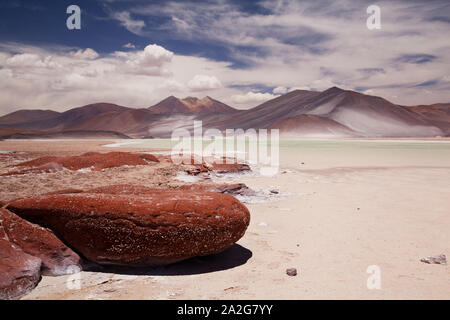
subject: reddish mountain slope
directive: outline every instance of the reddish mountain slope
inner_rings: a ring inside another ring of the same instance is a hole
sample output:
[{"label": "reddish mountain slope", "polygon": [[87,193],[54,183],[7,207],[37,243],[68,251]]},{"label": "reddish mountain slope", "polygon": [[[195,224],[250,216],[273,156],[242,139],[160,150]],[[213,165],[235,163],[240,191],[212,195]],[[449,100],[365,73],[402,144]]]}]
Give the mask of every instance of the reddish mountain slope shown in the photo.
[{"label": "reddish mountain slope", "polygon": [[231,115],[227,118],[219,119],[215,119],[211,122],[210,126],[222,129],[231,128],[240,128],[244,129],[253,128],[265,128],[277,121],[297,115],[301,106],[310,101],[321,92],[316,92],[300,90],[296,90],[266,102],[258,106],[248,110],[242,111],[236,114]]},{"label": "reddish mountain slope", "polygon": [[24,123],[43,120],[47,120],[57,118],[61,113],[49,110],[20,110],[11,113],[4,116],[0,117],[0,124],[5,124]]},{"label": "reddish mountain slope", "polygon": [[334,87],[321,93],[317,100],[313,103],[304,107],[307,109],[306,113],[330,118],[366,136],[403,137],[417,137],[434,136],[442,134],[441,130],[435,127],[410,110],[404,107],[396,105],[382,98],[374,96],[366,95],[352,91],[344,90]]},{"label": "reddish mountain slope", "polygon": [[358,133],[339,123],[331,119],[321,117],[313,115],[298,115],[293,117],[278,121],[269,126],[268,129],[280,129],[280,137],[317,137],[315,138],[353,137],[358,136]]},{"label": "reddish mountain slope", "polygon": [[63,129],[74,129],[82,123],[88,121],[97,116],[101,114],[106,114],[108,113],[117,114],[131,109],[126,107],[125,107],[114,104],[104,103],[96,103],[77,108],[71,109],[61,114],[58,120]]},{"label": "reddish mountain slope", "polygon": [[[28,110],[18,111],[0,118],[0,126],[5,127],[20,128],[18,129],[29,130],[46,131],[55,132],[65,130],[77,130],[77,126],[84,122],[88,121],[101,114],[111,113],[115,113],[115,114],[129,110],[131,109],[113,104],[103,103],[96,103],[77,108],[71,109],[62,113],[55,113],[42,112],[42,110]],[[18,115],[25,115],[22,117],[18,118]],[[82,128],[84,129],[91,130],[90,128]]]},{"label": "reddish mountain slope", "polygon": [[446,136],[450,136],[450,104],[434,104],[432,105],[421,105],[419,106],[405,107],[408,108],[417,114],[422,118],[425,119],[432,124],[442,129]]},{"label": "reddish mountain slope", "polygon": [[144,124],[150,123],[155,116],[149,110],[145,109],[130,109],[120,112],[107,112],[99,114],[87,120],[72,126],[72,129],[77,130],[109,130],[121,132],[128,132]]},{"label": "reddish mountain slope", "polygon": [[0,138],[3,138],[8,137],[12,135],[19,134],[27,135],[28,134],[38,134],[42,132],[37,131],[25,130],[14,128],[0,128]]},{"label": "reddish mountain slope", "polygon": [[152,107],[148,108],[152,113],[157,114],[189,113],[204,113],[213,112],[220,113],[233,112],[237,110],[223,103],[208,97],[200,99],[193,97],[188,97],[183,99],[179,99],[173,96],[170,96]]},{"label": "reddish mountain slope", "polygon": [[260,127],[270,126],[277,121],[294,117],[303,114],[319,116],[323,118],[327,118],[343,125],[361,136],[380,137],[420,137],[437,136],[443,134],[441,130],[416,113],[404,107],[393,104],[382,98],[363,94],[334,87],[322,92],[308,93],[308,91],[295,91],[267,102],[260,106],[248,111],[245,117],[250,119],[246,123],[250,127],[256,124]]}]

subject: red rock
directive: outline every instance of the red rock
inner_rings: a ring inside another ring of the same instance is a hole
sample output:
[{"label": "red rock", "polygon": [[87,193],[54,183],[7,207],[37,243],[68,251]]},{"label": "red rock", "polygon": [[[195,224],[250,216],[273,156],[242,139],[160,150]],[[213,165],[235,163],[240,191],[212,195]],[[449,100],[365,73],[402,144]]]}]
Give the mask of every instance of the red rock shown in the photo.
[{"label": "red rock", "polygon": [[158,162],[155,156],[149,155],[142,155],[124,152],[111,152],[104,154],[94,154],[86,156],[78,156],[61,158],[58,162],[66,168],[70,170],[77,170],[85,168],[93,168],[94,171],[99,171],[103,169],[110,168],[118,167],[128,165],[128,166],[147,165],[149,161]]},{"label": "red rock", "polygon": [[34,289],[40,280],[40,275],[41,261],[40,259],[27,254],[15,245],[8,241],[2,228],[0,226],[0,300],[6,300],[17,299]]},{"label": "red rock", "polygon": [[229,247],[243,236],[250,220],[249,210],[233,196],[215,193],[175,191],[164,191],[145,195],[145,197],[129,195],[83,194],[57,195],[43,196],[17,200],[9,204],[8,209],[27,220],[51,229],[66,243],[92,261],[102,264],[133,265],[164,265],[196,256],[215,254]]},{"label": "red rock", "polygon": [[139,157],[147,161],[154,162],[159,162],[159,159],[155,156],[151,154],[139,154]]},{"label": "red rock", "polygon": [[217,173],[235,173],[245,171],[251,171],[250,166],[244,163],[238,163],[237,159],[223,157],[223,158],[219,160],[209,161],[205,162],[205,165],[209,171],[213,171]]},{"label": "red rock", "polygon": [[242,183],[237,183],[235,184],[191,184],[172,187],[169,189],[165,188],[145,187],[147,186],[125,184],[119,185],[112,185],[95,188],[84,191],[76,189],[69,189],[47,193],[44,195],[65,194],[87,193],[102,194],[132,195],[142,195],[151,194],[159,192],[166,192],[169,190],[176,190],[193,191],[212,192],[236,195],[254,195],[255,192]]},{"label": "red rock", "polygon": [[13,171],[2,175],[20,174],[38,172],[51,172],[55,170],[65,168],[71,170],[77,170],[87,168],[91,168],[95,171],[99,171],[103,169],[118,167],[128,165],[128,166],[147,165],[151,162],[159,162],[159,160],[154,156],[150,154],[137,154],[125,152],[112,152],[103,154],[92,152],[80,156],[60,157],[44,157],[21,163],[13,166],[18,167],[29,167],[31,168],[19,171]]},{"label": "red rock", "polygon": [[[182,163],[188,167],[185,170],[188,174],[193,175],[199,175],[197,174],[213,171],[217,173],[233,173],[245,171],[251,171],[250,167],[246,164],[237,162],[237,159],[232,158],[228,158],[228,162],[232,162],[228,164],[226,156],[219,161],[215,160],[222,163],[215,163],[213,160],[209,161],[204,161],[206,160],[198,157],[192,156],[186,162],[184,158]],[[171,157],[165,157],[166,160],[173,163]]]},{"label": "red rock", "polygon": [[204,165],[202,164],[198,164],[196,165],[188,165],[188,167],[186,167],[184,171],[190,175],[196,175],[209,172],[208,168]]},{"label": "red rock", "polygon": [[51,231],[30,223],[7,210],[3,208],[0,211],[0,224],[6,234],[9,241],[19,247],[26,253],[42,260],[42,274],[55,276],[74,273],[81,270],[81,260],[79,256],[59,240]]},{"label": "red rock", "polygon": [[245,171],[251,171],[250,167],[246,164],[234,163],[229,164],[225,163],[214,163],[208,164],[207,162],[203,164],[195,164],[189,165],[185,170],[185,172],[191,175],[197,175],[201,173],[214,172],[222,174],[225,173],[237,173]]},{"label": "red rock", "polygon": [[225,163],[217,163],[207,164],[207,167],[209,171],[213,171],[219,173],[234,173],[246,171],[250,171],[250,167],[246,164],[238,163],[232,163],[228,164],[224,162]]},{"label": "red rock", "polygon": [[256,193],[241,182],[236,184],[195,184],[183,185],[176,188],[178,190],[198,191],[215,192],[234,195],[234,196],[239,195],[253,195]]}]

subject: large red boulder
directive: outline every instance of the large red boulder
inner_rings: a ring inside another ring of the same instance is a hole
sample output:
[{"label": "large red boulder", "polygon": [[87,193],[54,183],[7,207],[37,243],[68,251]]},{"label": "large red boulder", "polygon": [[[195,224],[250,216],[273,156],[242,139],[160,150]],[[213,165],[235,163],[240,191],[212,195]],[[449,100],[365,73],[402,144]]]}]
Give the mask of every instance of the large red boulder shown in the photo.
[{"label": "large red boulder", "polygon": [[80,257],[63,243],[49,230],[24,220],[8,210],[2,208],[0,211],[0,224],[3,228],[9,241],[22,249],[25,253],[39,258],[42,262],[42,273],[45,275],[60,276],[58,275],[70,274],[81,271],[81,261]]},{"label": "large red boulder", "polygon": [[9,241],[2,227],[0,225],[0,300],[4,300],[17,299],[34,289],[40,280],[41,259],[40,259],[27,254],[18,247]]},{"label": "large red boulder", "polygon": [[217,193],[175,191],[167,190],[138,196],[134,195],[88,194],[81,193],[71,194],[50,195],[12,201],[8,206],[9,210],[29,221],[51,229],[62,240],[90,260],[102,264],[133,265],[164,265],[192,257],[218,253],[229,247],[243,236],[249,224],[250,216],[248,209],[232,196]]}]

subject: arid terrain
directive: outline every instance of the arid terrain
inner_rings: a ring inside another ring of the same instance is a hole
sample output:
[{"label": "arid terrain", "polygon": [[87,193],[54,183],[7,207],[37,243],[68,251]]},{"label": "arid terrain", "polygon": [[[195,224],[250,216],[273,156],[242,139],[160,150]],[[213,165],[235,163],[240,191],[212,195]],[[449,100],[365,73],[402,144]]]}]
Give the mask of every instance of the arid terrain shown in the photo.
[{"label": "arid terrain", "polygon": [[[448,299],[450,290],[448,265],[425,264],[419,260],[426,256],[450,253],[448,227],[450,223],[449,185],[450,175],[450,140],[343,140],[285,141],[280,144],[280,171],[275,177],[260,176],[256,167],[252,173],[214,175],[198,183],[244,183],[257,194],[239,198],[251,212],[250,226],[244,236],[236,245],[217,255],[192,259],[165,267],[149,268],[119,268],[107,267],[59,277],[44,276],[37,288],[22,299],[318,299]],[[1,201],[7,201],[19,197],[26,197],[69,188],[84,189],[119,184],[130,184],[151,187],[174,187],[193,183],[196,179],[180,174],[181,168],[163,162],[148,166],[128,166],[97,171],[82,170],[2,176],[0,182]],[[122,151],[157,154],[166,150],[142,145],[123,145],[115,148],[105,147],[113,141],[56,141],[44,141],[9,140],[0,142],[0,174],[12,170],[8,166],[19,162],[44,156],[70,156],[93,152]],[[368,267],[376,265],[381,271],[381,289],[368,290]],[[298,275],[293,277],[286,275],[287,268],[297,268]],[[4,151],[16,151],[10,155]]]}]

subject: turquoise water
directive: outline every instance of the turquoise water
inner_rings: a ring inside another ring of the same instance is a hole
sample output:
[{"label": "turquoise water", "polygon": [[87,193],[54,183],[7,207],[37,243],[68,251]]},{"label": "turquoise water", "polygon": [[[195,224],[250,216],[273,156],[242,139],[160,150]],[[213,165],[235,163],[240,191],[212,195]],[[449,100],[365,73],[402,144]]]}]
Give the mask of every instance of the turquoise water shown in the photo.
[{"label": "turquoise water", "polygon": [[[413,150],[445,150],[450,151],[450,141],[434,141],[396,140],[280,140],[279,145],[281,149],[312,149],[335,150],[343,149],[344,150],[362,150],[371,149],[394,150],[399,149],[404,150],[408,149]],[[141,140],[123,140],[117,141],[118,146],[142,148],[163,149],[170,149],[178,143],[169,139],[143,139]],[[211,142],[203,141],[204,146],[209,144]]]},{"label": "turquoise water", "polygon": [[398,140],[280,140],[280,148],[291,148],[322,149],[377,149],[392,150],[399,149],[406,150],[404,149],[425,150],[446,150],[450,151],[450,141],[420,141],[406,140],[402,141]]},{"label": "turquoise water", "polygon": [[[298,168],[299,163],[306,163],[308,168],[352,167],[356,166],[363,167],[372,166],[376,167],[383,166],[387,167],[394,166],[439,167],[450,167],[450,141],[382,140],[279,140],[279,160],[282,168]],[[117,141],[117,146],[142,148],[171,150],[177,143],[168,139],[150,139],[146,140],[125,140]],[[271,156],[270,146],[267,146],[267,151]],[[203,142],[203,146],[207,146],[208,142]],[[248,148],[246,158],[249,159]]]}]

